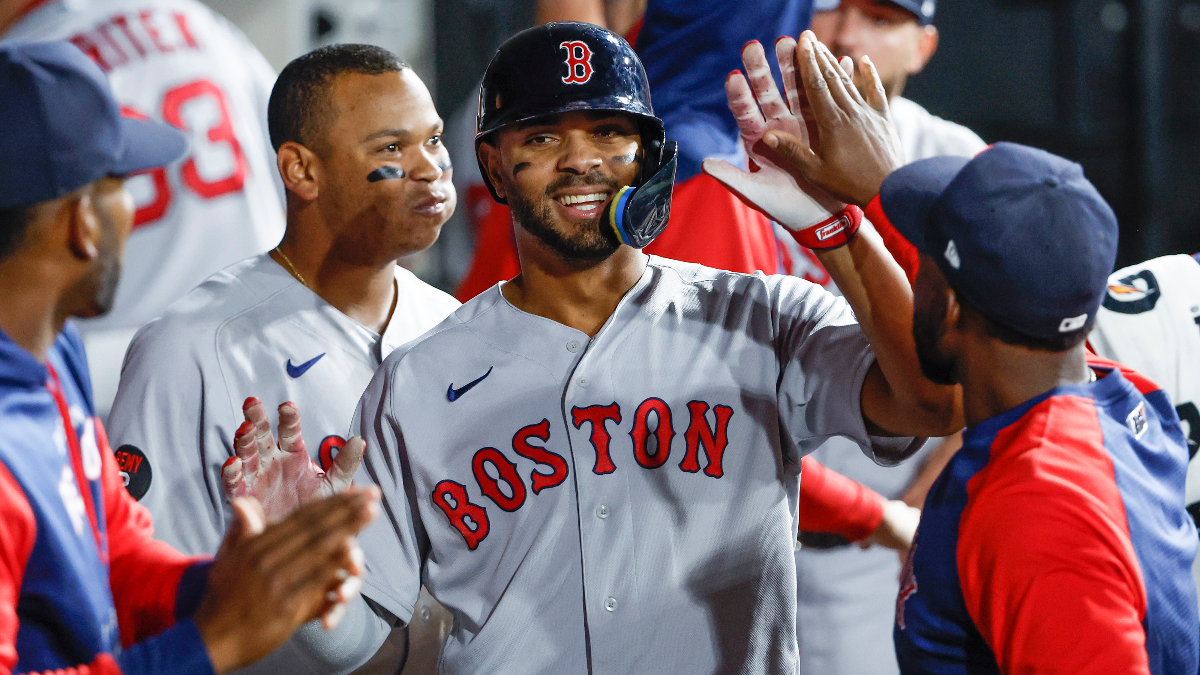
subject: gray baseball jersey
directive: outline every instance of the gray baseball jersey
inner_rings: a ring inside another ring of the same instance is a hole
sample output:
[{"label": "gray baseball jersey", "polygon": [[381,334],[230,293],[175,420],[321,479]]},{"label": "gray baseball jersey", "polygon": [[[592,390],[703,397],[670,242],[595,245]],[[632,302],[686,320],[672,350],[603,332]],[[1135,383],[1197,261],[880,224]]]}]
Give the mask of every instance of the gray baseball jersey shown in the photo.
[{"label": "gray baseball jersey", "polygon": [[128,469],[130,490],[153,514],[157,537],[191,554],[214,553],[224,536],[229,510],[220,479],[221,466],[233,455],[233,437],[243,420],[242,403],[249,395],[263,399],[276,424],[275,406],[293,400],[301,410],[303,434],[313,460],[326,467],[343,442],[358,400],[385,355],[438,323],[458,306],[458,302],[397,266],[397,304],[384,335],[377,335],[324,301],[265,254],[244,260],[214,275],[138,332],[129,349],[108,427],[111,440],[123,469]]},{"label": "gray baseball jersey", "polygon": [[442,653],[445,673],[796,673],[794,549],[800,458],[832,435],[848,436],[869,453],[902,453],[913,440],[868,438],[860,408],[861,387],[875,356],[845,301],[794,277],[737,274],[651,257],[648,267],[595,337],[513,307],[496,286],[461,307],[431,332],[390,355],[363,396],[354,428],[367,439],[367,453],[357,481],[381,486],[383,513],[359,538],[367,556],[366,595],[403,620],[409,617],[422,582],[457,618]]}]

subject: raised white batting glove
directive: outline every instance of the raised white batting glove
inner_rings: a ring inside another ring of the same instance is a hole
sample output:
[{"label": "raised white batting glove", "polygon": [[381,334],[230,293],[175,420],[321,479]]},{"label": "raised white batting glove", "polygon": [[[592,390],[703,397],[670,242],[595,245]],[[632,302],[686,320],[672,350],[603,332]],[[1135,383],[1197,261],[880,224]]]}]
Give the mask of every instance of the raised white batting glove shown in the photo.
[{"label": "raised white batting glove", "polygon": [[787,101],[782,98],[774,80],[762,44],[753,40],[744,46],[741,57],[750,81],[740,72],[734,71],[726,80],[727,103],[737,122],[744,147],[752,165],[752,171],[746,171],[722,160],[710,158],[703,161],[703,170],[739,194],[759,211],[793,231],[798,241],[809,248],[833,248],[847,242],[861,222],[861,210],[831,197],[799,176],[782,169],[769,158],[770,149],[760,141],[768,131],[779,130],[808,141],[809,135],[801,110],[803,102],[797,85],[794,56],[797,44],[793,38],[785,37],[776,41],[776,54],[783,78]]},{"label": "raised white batting glove", "polygon": [[350,486],[363,454],[365,443],[360,436],[349,439],[334,458],[327,473],[311,461],[301,434],[299,410],[291,402],[279,406],[279,443],[275,441],[264,405],[256,397],[245,400],[243,411],[246,420],[235,433],[234,445],[235,453],[222,467],[222,479],[225,491],[231,497],[253,497],[259,502],[269,523],[280,520],[308,501],[342,492]]}]

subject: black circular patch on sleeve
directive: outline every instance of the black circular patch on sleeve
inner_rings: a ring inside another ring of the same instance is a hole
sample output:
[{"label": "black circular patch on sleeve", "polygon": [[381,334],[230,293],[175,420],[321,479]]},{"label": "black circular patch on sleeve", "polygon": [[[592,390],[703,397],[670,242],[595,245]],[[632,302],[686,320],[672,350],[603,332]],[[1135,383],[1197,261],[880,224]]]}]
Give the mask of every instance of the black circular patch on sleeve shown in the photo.
[{"label": "black circular patch on sleeve", "polygon": [[147,492],[151,484],[152,472],[150,464],[144,453],[138,448],[132,445],[127,444],[119,447],[113,452],[120,471],[120,475],[129,494],[136,500],[140,500]]}]

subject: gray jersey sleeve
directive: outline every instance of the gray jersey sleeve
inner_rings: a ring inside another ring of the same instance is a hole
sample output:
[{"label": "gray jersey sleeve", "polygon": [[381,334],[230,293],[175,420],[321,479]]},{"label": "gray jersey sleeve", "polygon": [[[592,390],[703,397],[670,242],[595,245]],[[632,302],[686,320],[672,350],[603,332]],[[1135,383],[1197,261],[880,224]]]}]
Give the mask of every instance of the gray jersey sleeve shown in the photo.
[{"label": "gray jersey sleeve", "polygon": [[362,436],[366,442],[366,453],[354,483],[359,485],[374,484],[381,488],[381,513],[358,537],[365,554],[367,572],[363,593],[406,624],[410,621],[420,589],[422,562],[428,549],[428,541],[419,520],[403,432],[395,414],[395,387],[402,386],[398,381],[398,354],[394,353],[376,373],[362,397],[350,433]]},{"label": "gray jersey sleeve", "polygon": [[174,327],[155,321],[137,333],[127,353],[118,390],[108,421],[110,443],[121,460],[123,446],[131,446],[144,458],[138,472],[129,474],[131,493],[153,516],[156,537],[191,555],[215,553],[223,537],[227,508],[220,480],[220,469],[230,454],[221,438],[222,430],[212,423],[206,405],[223,402],[207,392],[196,348]]},{"label": "gray jersey sleeve", "polygon": [[920,446],[913,438],[882,438],[868,434],[861,408],[861,393],[867,372],[875,360],[871,347],[846,301],[813,284],[791,277],[772,277],[773,296],[778,324],[777,343],[781,372],[778,392],[780,413],[785,431],[802,456],[810,453],[832,436],[843,436],[853,441],[877,464],[894,464]]}]

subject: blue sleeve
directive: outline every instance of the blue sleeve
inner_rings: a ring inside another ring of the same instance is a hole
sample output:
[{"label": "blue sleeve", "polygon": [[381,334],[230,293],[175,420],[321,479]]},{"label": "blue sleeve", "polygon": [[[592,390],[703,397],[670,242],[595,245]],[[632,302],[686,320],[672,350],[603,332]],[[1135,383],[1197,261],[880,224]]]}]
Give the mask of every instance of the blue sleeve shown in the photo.
[{"label": "blue sleeve", "polygon": [[207,650],[196,625],[191,618],[181,621],[158,635],[133,645],[121,653],[116,659],[123,675],[215,675]]},{"label": "blue sleeve", "polygon": [[[727,73],[742,68],[740,53],[745,43],[758,39],[772,53],[775,40],[782,36],[797,37],[811,22],[812,0],[757,0],[753,2],[731,2],[727,0],[649,0],[636,48],[647,72],[656,114],[665,121],[667,137],[679,143],[678,183],[700,173],[700,162],[706,157],[719,157],[740,165],[743,161],[736,122],[727,108],[724,84]],[[780,81],[777,66],[772,64],[776,77]]]}]

